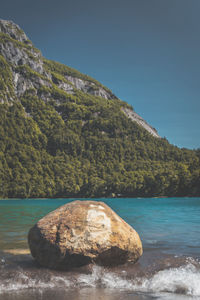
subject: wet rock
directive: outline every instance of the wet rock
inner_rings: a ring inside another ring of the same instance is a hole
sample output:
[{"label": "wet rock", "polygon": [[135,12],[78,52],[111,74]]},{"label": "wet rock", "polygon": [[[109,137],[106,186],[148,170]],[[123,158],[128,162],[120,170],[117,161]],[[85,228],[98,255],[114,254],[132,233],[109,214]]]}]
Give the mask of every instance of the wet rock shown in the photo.
[{"label": "wet rock", "polygon": [[50,213],[40,220],[29,230],[28,241],[32,256],[38,261],[40,265],[51,268],[65,270],[69,269],[73,267],[77,267],[91,263],[108,266],[122,264],[128,261],[136,262],[142,254],[142,246],[140,238],[136,231],[122,219],[110,208],[102,202],[90,201],[80,201],[76,200],[63,206]]}]

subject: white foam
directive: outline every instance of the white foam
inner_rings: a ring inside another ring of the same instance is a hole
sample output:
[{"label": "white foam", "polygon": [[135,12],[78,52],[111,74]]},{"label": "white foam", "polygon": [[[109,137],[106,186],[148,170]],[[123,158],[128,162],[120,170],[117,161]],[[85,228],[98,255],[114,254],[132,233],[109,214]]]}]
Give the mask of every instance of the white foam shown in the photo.
[{"label": "white foam", "polygon": [[78,284],[79,282],[80,286],[91,287],[96,287],[101,280],[101,279],[103,275],[103,270],[102,268],[98,266],[94,266],[92,272],[92,274],[85,274],[79,275],[78,280]]},{"label": "white foam", "polygon": [[94,267],[92,274],[86,275],[80,275],[78,280],[79,280],[80,285],[84,286],[91,287],[103,286],[107,288],[128,290],[138,292],[157,293],[161,292],[174,293],[178,293],[193,296],[200,296],[200,270],[193,265],[192,263],[188,263],[186,266],[160,271],[151,277],[149,278],[138,278],[134,280],[128,280],[110,272],[105,272],[102,268],[98,267]]},{"label": "white foam", "polygon": [[133,289],[134,285],[129,281],[118,276],[111,272],[107,272],[102,268],[94,265],[92,274],[84,275],[86,274],[78,276],[78,281],[81,286],[88,287],[96,287],[101,286],[112,289],[118,288],[119,289],[125,289],[125,290],[129,289]]},{"label": "white foam", "polygon": [[36,279],[33,279],[27,276],[26,274],[22,273],[18,273],[13,279],[9,279],[11,278],[5,280],[0,283],[0,294],[5,292],[9,292],[27,289],[33,288],[31,289],[42,289],[60,287],[68,288],[71,284],[70,281],[65,279],[65,278],[57,276],[53,276],[49,281],[44,281]]},{"label": "white foam", "polygon": [[48,280],[44,281],[41,279],[30,278],[24,273],[19,273],[12,279],[6,279],[0,282],[0,293],[25,289],[30,288],[36,289],[59,288],[66,290],[72,287],[83,288],[94,288],[103,287],[109,289],[115,289],[133,292],[138,292],[154,294],[162,293],[162,298],[170,300],[166,295],[172,293],[177,295],[180,294],[195,297],[194,299],[200,299],[200,271],[199,266],[195,266],[194,262],[188,261],[187,265],[177,268],[172,268],[160,271],[151,277],[147,278],[125,279],[126,273],[122,271],[122,276],[107,271],[103,268],[95,265],[91,274],[81,274],[73,279],[66,276],[56,276],[52,275]]},{"label": "white foam", "polygon": [[180,293],[193,296],[200,296],[200,270],[196,268],[192,263],[185,266],[177,268],[173,268],[166,270],[160,271],[151,278],[149,279],[144,279],[141,284],[138,284],[134,287],[141,291],[156,292],[163,292]]}]

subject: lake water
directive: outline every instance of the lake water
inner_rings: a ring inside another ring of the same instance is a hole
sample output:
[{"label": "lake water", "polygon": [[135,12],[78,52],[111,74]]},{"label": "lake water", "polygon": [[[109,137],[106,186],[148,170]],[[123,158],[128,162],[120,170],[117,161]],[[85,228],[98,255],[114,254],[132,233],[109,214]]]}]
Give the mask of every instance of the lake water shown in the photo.
[{"label": "lake water", "polygon": [[56,300],[121,300],[138,300],[161,299],[173,300],[200,299],[200,198],[170,198],[128,199],[118,198],[116,199],[94,199],[105,202],[139,233],[143,244],[144,253],[140,260],[134,265],[128,264],[112,268],[106,268],[95,266],[88,266],[68,272],[60,272],[40,268],[34,261],[29,254],[24,254],[28,248],[27,241],[28,230],[44,215],[62,205],[74,199],[52,199],[0,200],[0,300],[24,300],[29,299]]}]

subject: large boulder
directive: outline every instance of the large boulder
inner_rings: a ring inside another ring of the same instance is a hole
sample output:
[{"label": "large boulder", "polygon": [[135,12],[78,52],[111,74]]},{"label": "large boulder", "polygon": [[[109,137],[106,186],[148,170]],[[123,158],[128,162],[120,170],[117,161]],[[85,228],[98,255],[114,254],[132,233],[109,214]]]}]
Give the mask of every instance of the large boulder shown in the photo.
[{"label": "large boulder", "polygon": [[65,270],[91,263],[108,266],[120,264],[127,262],[127,261],[136,262],[142,254],[142,244],[139,236],[135,230],[130,226],[103,202],[89,201],[81,201],[77,200],[60,207],[47,215],[40,220],[30,230],[28,236],[28,241],[32,256],[43,266],[56,269]]}]

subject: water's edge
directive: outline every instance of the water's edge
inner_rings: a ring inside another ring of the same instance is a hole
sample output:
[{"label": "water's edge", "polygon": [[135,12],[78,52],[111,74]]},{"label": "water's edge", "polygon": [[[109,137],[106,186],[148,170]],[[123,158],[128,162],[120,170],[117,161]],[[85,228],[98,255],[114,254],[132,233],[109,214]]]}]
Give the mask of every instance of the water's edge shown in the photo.
[{"label": "water's edge", "polygon": [[128,294],[137,295],[138,299],[149,296],[153,297],[159,294],[159,298],[167,293],[172,293],[176,295],[189,297],[200,296],[200,263],[198,259],[180,256],[164,255],[160,253],[156,254],[148,250],[141,259],[135,264],[127,264],[116,267],[108,268],[91,265],[65,272],[50,270],[41,267],[32,259],[30,255],[24,254],[15,255],[4,252],[0,252],[0,299],[6,296],[8,300],[9,297],[17,292],[19,296],[26,291],[29,296],[39,292],[43,294],[49,291],[51,296],[57,291],[62,291],[66,296],[70,292],[73,300],[73,294],[83,289],[87,289],[87,295],[95,291],[106,290],[108,295],[118,292],[118,295],[123,294]]},{"label": "water's edge", "polygon": [[29,299],[40,300],[52,300],[56,299],[63,300],[139,300],[162,299],[171,300],[200,299],[200,198],[187,198],[95,198],[91,200],[104,201],[138,232],[142,240],[144,250],[144,254],[136,264],[128,264],[111,268],[105,268],[91,265],[65,272],[59,272],[42,268],[34,261],[29,253],[27,238],[28,230],[44,215],[58,207],[75,199],[70,198],[44,199],[14,199],[0,200],[0,300],[25,300]]}]

